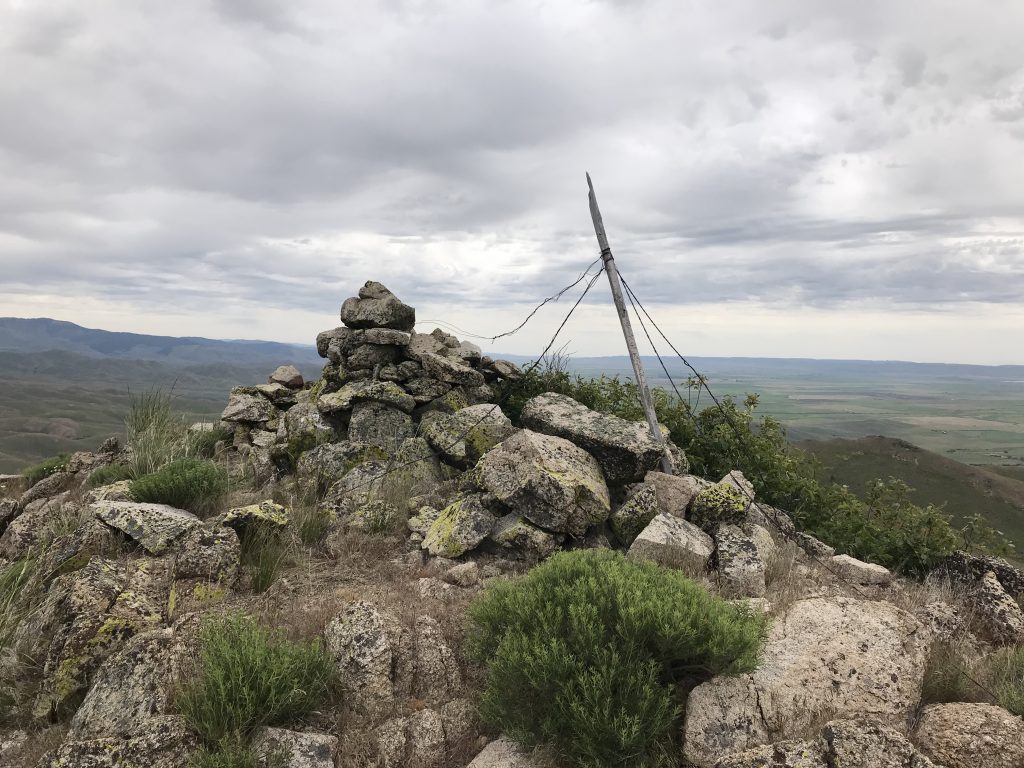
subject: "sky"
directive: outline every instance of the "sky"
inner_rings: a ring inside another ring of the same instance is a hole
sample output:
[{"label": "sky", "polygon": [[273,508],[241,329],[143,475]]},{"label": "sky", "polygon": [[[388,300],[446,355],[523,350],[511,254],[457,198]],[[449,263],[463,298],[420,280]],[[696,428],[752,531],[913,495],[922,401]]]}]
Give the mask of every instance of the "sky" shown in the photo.
[{"label": "sky", "polygon": [[[591,173],[619,269],[677,348],[692,355],[885,359],[992,364],[1024,364],[1024,4],[1016,0],[705,1],[299,0],[0,0],[0,315],[55,318],[111,330],[311,343],[318,331],[338,325],[338,306],[368,279],[379,280],[416,309],[421,331],[443,322],[485,337],[514,328],[536,303],[571,282],[599,255],[587,206],[585,171]],[[625,350],[603,276],[567,324],[558,343],[577,355],[619,355]],[[483,346],[511,353],[539,353],[579,293],[545,307],[520,333]]]}]

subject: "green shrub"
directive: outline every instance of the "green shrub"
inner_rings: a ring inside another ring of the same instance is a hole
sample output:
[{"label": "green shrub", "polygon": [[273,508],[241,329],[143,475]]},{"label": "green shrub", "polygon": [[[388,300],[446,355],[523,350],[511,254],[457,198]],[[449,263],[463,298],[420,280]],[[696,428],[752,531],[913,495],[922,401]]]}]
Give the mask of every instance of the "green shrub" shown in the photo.
[{"label": "green shrub", "polygon": [[185,438],[185,455],[201,458],[214,458],[217,442],[231,440],[231,433],[221,427],[217,426],[210,430],[196,431],[188,431]]},{"label": "green shrub", "polygon": [[89,476],[87,482],[88,487],[95,488],[121,481],[131,479],[132,475],[131,469],[128,465],[110,464],[96,469]]},{"label": "green shrub", "polygon": [[715,675],[753,670],[765,636],[767,619],[714,597],[679,573],[650,563],[635,562],[607,549],[560,552],[519,579],[492,584],[470,607],[467,646],[470,656],[487,665],[487,679],[479,710],[486,721],[527,745],[548,744],[577,766],[659,766],[673,750],[683,698],[680,689]]},{"label": "green shrub", "polygon": [[257,593],[265,592],[276,579],[280,571],[286,563],[289,552],[288,543],[283,532],[274,526],[254,524],[242,529],[239,534],[241,547],[240,560],[243,567],[249,572],[253,591]]},{"label": "green shrub", "polygon": [[986,667],[987,676],[991,682],[991,687],[996,696],[999,705],[1018,716],[1024,717],[1024,645],[999,650],[987,660]]},{"label": "green shrub", "polygon": [[[309,714],[327,700],[335,688],[336,673],[333,661],[317,642],[291,642],[278,631],[260,625],[250,616],[235,613],[206,620],[201,631],[198,669],[195,677],[182,686],[175,698],[176,706],[191,727],[202,739],[213,754],[241,752],[255,728],[267,725],[289,725]],[[244,763],[213,762],[206,765],[244,765]]]},{"label": "green shrub", "polygon": [[68,462],[69,458],[67,454],[60,454],[60,455],[49,458],[39,463],[23,469],[21,474],[27,479],[30,486],[34,485],[43,479],[51,475],[64,470]]},{"label": "green shrub", "polygon": [[229,488],[229,481],[225,471],[210,461],[191,458],[174,460],[149,474],[133,480],[130,489],[131,496],[138,502],[161,503],[201,514],[210,510]]}]

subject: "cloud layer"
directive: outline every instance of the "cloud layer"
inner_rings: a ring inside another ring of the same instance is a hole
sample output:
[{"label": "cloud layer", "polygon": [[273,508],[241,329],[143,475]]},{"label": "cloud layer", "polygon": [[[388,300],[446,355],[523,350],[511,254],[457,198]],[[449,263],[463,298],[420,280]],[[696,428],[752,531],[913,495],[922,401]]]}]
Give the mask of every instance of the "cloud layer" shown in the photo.
[{"label": "cloud layer", "polygon": [[[713,4],[662,0],[546,2],[247,0],[0,2],[0,304],[0,314],[47,315],[105,327],[303,341],[333,322],[339,302],[369,277],[382,280],[428,316],[491,334],[516,324],[528,304],[571,281],[596,254],[586,203],[583,171],[592,172],[620,267],[640,296],[681,335],[707,322],[710,339],[693,353],[756,354],[766,348],[832,357],[865,356],[853,329],[807,351],[798,319],[810,313],[839,329],[869,317],[886,317],[910,336],[879,334],[873,356],[919,359],[955,314],[962,330],[929,359],[1024,362],[1005,342],[1024,309],[1024,64],[1019,54],[1024,6],[1011,0],[986,3],[914,1],[828,5],[810,0]],[[581,352],[618,354],[613,317],[594,308],[590,326],[577,332]],[[563,309],[542,315],[509,349],[529,352],[546,340]],[[736,317],[754,310],[774,319],[738,335]]]}]

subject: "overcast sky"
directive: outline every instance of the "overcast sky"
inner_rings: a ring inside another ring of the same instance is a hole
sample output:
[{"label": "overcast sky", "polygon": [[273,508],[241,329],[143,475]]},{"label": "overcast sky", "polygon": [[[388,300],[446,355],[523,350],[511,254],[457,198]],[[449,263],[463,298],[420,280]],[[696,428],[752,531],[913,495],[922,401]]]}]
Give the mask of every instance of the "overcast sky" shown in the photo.
[{"label": "overcast sky", "polygon": [[[486,336],[514,327],[538,299],[572,281],[597,254],[587,207],[584,171],[592,173],[619,268],[681,350],[696,355],[825,357],[1024,364],[1024,2],[924,0],[691,2],[650,0],[530,2],[303,0],[0,0],[0,315],[47,316],[114,330],[311,343],[317,331],[336,325],[338,305],[367,279],[381,280],[429,321],[438,319]],[[603,278],[564,333],[577,354],[622,354],[623,346]],[[524,354],[539,351],[569,307],[563,299],[497,348]]]}]

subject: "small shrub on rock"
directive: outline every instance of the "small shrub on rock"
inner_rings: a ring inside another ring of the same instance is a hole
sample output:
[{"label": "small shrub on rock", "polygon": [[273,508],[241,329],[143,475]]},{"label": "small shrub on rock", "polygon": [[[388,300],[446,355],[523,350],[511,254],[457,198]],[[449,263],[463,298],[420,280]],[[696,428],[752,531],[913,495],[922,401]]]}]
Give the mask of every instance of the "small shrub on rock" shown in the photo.
[{"label": "small shrub on rock", "polygon": [[132,496],[137,502],[161,503],[200,514],[207,512],[228,490],[229,480],[223,469],[209,461],[191,458],[187,458],[174,461],[149,474],[133,480],[130,490]]},{"label": "small shrub on rock", "polygon": [[714,675],[752,670],[764,641],[767,619],[712,596],[682,574],[650,563],[626,560],[621,554],[606,550],[560,552],[519,579],[495,583],[471,605],[467,645],[470,655],[487,666],[487,679],[480,710],[484,719],[528,746],[548,744],[576,766],[654,766],[663,764],[673,751],[685,688]]},{"label": "small shrub on rock", "polygon": [[111,464],[95,469],[89,476],[87,482],[87,486],[91,488],[96,488],[100,487],[121,481],[131,479],[132,473],[130,468],[126,465],[115,464]]},{"label": "small shrub on rock", "polygon": [[733,485],[725,483],[721,483],[701,490],[693,499],[691,508],[690,517],[695,524],[707,530],[712,529],[719,524],[735,524],[743,521],[749,501],[745,494]]},{"label": "small shrub on rock", "polygon": [[51,475],[61,471],[66,467],[69,458],[67,454],[60,454],[60,455],[49,458],[39,463],[26,468],[21,473],[27,480],[30,486],[34,485],[43,479]]},{"label": "small shrub on rock", "polygon": [[335,688],[336,673],[333,661],[318,642],[291,642],[278,631],[262,626],[249,616],[235,613],[208,620],[201,630],[198,668],[195,677],[180,688],[175,700],[179,711],[207,747],[194,764],[208,768],[232,768],[250,765],[251,753],[247,744],[254,730],[265,725],[288,725],[307,715],[327,700]]}]

